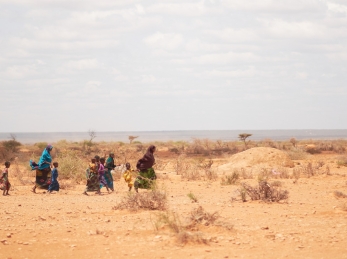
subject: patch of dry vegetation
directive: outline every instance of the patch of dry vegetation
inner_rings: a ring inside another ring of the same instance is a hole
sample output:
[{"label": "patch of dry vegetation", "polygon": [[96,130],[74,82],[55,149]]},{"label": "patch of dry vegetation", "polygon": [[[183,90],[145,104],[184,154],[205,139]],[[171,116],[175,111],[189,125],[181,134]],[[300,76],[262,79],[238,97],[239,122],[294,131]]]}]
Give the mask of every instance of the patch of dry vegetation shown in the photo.
[{"label": "patch of dry vegetation", "polygon": [[309,177],[307,178],[317,175],[321,175],[325,174],[326,175],[330,175],[330,169],[329,165],[325,165],[324,167],[324,162],[320,161],[319,161],[315,163],[310,162],[302,164],[298,167],[293,169],[293,172],[294,178],[302,176]]},{"label": "patch of dry vegetation", "polygon": [[141,209],[150,210],[166,210],[167,208],[167,200],[166,193],[163,191],[156,189],[154,189],[154,190],[146,192],[136,193],[128,193],[128,195],[122,199],[122,201],[113,207],[113,209],[118,210],[122,210],[126,209],[130,211],[137,211]]},{"label": "patch of dry vegetation", "polygon": [[186,155],[181,155],[179,156],[178,156],[175,162],[175,168],[176,174],[181,175],[182,179],[189,180],[187,181],[202,180],[200,179],[206,180],[213,181],[217,180],[218,176],[217,172],[212,168],[213,162],[212,158],[207,160],[203,159],[188,159]]},{"label": "patch of dry vegetation", "polygon": [[239,182],[240,175],[238,170],[237,169],[233,171],[230,175],[226,175],[221,178],[221,185],[233,185],[237,184],[238,180]]},{"label": "patch of dry vegetation", "polygon": [[202,244],[208,244],[212,238],[205,237],[204,233],[200,232],[200,226],[221,226],[230,230],[234,227],[231,225],[216,221],[220,218],[219,212],[210,213],[206,211],[200,206],[198,208],[194,209],[190,212],[185,224],[183,224],[181,219],[176,213],[171,211],[167,211],[163,213],[157,214],[156,219],[153,224],[156,231],[167,228],[175,234],[177,243],[181,245],[185,245],[189,243]]},{"label": "patch of dry vegetation", "polygon": [[283,200],[287,200],[289,196],[289,192],[286,190],[282,190],[276,186],[271,185],[266,181],[261,181],[258,186],[253,186],[253,187],[245,183],[242,184],[242,188],[240,191],[241,198],[244,202],[246,199],[245,194],[247,194],[251,199],[252,200],[261,200],[267,202],[278,202]]}]

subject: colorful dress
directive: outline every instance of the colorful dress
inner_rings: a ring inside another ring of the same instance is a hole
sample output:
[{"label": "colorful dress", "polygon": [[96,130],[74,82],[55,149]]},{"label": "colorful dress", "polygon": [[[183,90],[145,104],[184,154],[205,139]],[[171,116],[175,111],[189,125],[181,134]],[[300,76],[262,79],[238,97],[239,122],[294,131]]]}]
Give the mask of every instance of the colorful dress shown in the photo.
[{"label": "colorful dress", "polygon": [[99,179],[97,170],[97,166],[95,163],[91,163],[90,162],[89,167],[87,170],[87,181],[86,190],[84,191],[88,192],[99,191],[100,187],[99,186]]},{"label": "colorful dress", "polygon": [[123,175],[123,177],[125,181],[128,185],[129,188],[132,188],[133,184],[132,179],[132,171],[130,170],[126,170]]},{"label": "colorful dress", "polygon": [[135,188],[148,189],[150,189],[152,185],[154,180],[157,178],[155,172],[153,168],[149,168],[140,171],[139,174],[134,183],[135,183]]},{"label": "colorful dress", "polygon": [[109,156],[106,161],[106,166],[107,170],[105,172],[105,179],[107,183],[107,186],[112,190],[114,190],[113,179],[111,171],[115,168],[114,161],[114,159],[110,156]]},{"label": "colorful dress", "polygon": [[48,191],[59,191],[60,187],[59,182],[57,180],[58,176],[58,172],[57,168],[54,168],[52,171],[51,179],[51,183],[48,188]]},{"label": "colorful dress", "polygon": [[134,183],[134,186],[137,191],[138,188],[145,189],[150,189],[152,185],[156,179],[157,178],[154,169],[151,167],[155,164],[154,152],[156,148],[152,144],[147,150],[143,158],[139,159],[136,166],[138,170],[140,170],[139,174],[136,179]]},{"label": "colorful dress", "polygon": [[108,186],[104,176],[105,174],[105,170],[104,165],[100,163],[98,172],[99,174],[100,190],[104,185],[105,187]]},{"label": "colorful dress", "polygon": [[3,170],[2,175],[0,181],[0,189],[3,190],[10,190],[11,185],[8,178],[8,168],[5,167]]},{"label": "colorful dress", "polygon": [[49,186],[51,183],[51,174],[50,163],[52,162],[52,158],[50,154],[50,152],[54,146],[48,145],[42,153],[42,154],[38,163],[33,162],[35,161],[30,160],[30,165],[32,169],[32,170],[36,170],[36,182],[35,180],[36,187],[47,190]]}]

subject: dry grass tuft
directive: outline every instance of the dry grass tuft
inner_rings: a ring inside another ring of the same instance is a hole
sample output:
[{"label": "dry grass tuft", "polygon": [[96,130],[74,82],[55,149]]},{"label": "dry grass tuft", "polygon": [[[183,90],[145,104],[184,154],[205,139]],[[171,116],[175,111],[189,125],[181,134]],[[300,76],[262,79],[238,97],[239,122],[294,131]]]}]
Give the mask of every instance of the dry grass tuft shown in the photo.
[{"label": "dry grass tuft", "polygon": [[200,180],[202,179],[212,181],[217,180],[218,176],[217,172],[213,169],[211,168],[213,163],[214,162],[210,159],[206,160],[204,159],[192,160],[188,160],[186,154],[185,156],[184,154],[177,157],[175,165],[176,174],[181,175],[182,179],[184,179],[190,181]]},{"label": "dry grass tuft", "polygon": [[239,170],[234,170],[232,174],[230,175],[226,175],[222,177],[221,181],[221,185],[234,185],[239,181],[240,175],[238,171]]},{"label": "dry grass tuft", "polygon": [[347,166],[347,157],[343,156],[342,156],[340,157],[339,157],[337,161],[337,165],[340,167],[343,166]]},{"label": "dry grass tuft", "polygon": [[308,154],[304,151],[300,149],[294,148],[296,149],[292,149],[289,151],[287,151],[287,155],[288,154],[290,159],[293,160],[303,160],[307,158]]},{"label": "dry grass tuft", "polygon": [[[207,226],[214,225],[219,217],[218,212],[210,213],[206,212],[200,205],[197,209],[192,210],[188,219],[188,223],[184,225],[181,221],[177,214],[171,211],[167,211],[163,213],[159,213],[156,220],[153,225],[154,225],[156,231],[158,231],[164,227],[168,227],[176,236],[176,240],[180,245],[184,245],[188,243],[203,244],[209,244],[210,239],[204,237],[203,233],[199,232],[199,225],[203,225]],[[219,226],[224,226],[229,229],[233,228],[228,224],[215,224]]]},{"label": "dry grass tuft", "polygon": [[189,216],[190,224],[186,227],[191,228],[193,228],[197,226],[198,224],[207,226],[212,225],[215,223],[215,222],[220,216],[218,212],[211,213],[207,212],[200,206],[196,209],[193,209],[190,213],[190,218]]},{"label": "dry grass tuft", "polygon": [[267,182],[265,181],[261,181],[258,186],[253,187],[245,183],[242,184],[242,186],[245,191],[249,197],[253,200],[262,200],[268,202],[278,202],[282,200],[287,200],[289,196],[289,192],[286,190],[282,190],[276,187],[271,185]]},{"label": "dry grass tuft", "polygon": [[154,190],[150,191],[141,193],[130,193],[125,197],[123,199],[120,203],[113,207],[113,209],[118,210],[129,209],[127,210],[134,211],[138,211],[139,209],[154,210],[162,210],[162,211],[167,209],[167,200],[166,193],[162,191],[158,190]]}]

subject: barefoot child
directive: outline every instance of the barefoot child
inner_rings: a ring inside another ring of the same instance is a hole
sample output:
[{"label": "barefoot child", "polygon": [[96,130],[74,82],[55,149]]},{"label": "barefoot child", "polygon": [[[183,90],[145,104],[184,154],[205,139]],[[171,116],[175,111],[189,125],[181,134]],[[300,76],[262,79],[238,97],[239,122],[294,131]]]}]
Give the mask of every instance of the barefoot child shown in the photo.
[{"label": "barefoot child", "polygon": [[59,191],[60,188],[59,183],[57,180],[58,176],[58,169],[57,169],[59,165],[58,166],[58,162],[54,162],[53,165],[54,168],[53,169],[51,175],[51,183],[48,188],[48,193],[52,193],[52,191]]},{"label": "barefoot child", "polygon": [[126,163],[126,170],[123,175],[123,177],[126,183],[128,183],[129,191],[131,191],[133,185],[132,180],[132,172],[130,163]]},{"label": "barefoot child", "polygon": [[2,174],[0,178],[0,189],[4,190],[3,191],[3,194],[4,196],[9,195],[9,192],[11,185],[8,178],[8,170],[10,166],[10,162],[6,161],[4,165],[5,165],[5,169],[4,167]]}]

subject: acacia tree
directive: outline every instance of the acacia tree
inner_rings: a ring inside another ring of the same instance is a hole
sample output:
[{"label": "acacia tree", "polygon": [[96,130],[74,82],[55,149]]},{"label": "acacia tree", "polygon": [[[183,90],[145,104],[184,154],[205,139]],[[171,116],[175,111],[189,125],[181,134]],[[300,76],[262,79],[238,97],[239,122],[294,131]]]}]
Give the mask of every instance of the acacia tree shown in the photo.
[{"label": "acacia tree", "polygon": [[96,139],[96,132],[92,130],[88,130],[90,131],[88,133],[90,138],[89,142],[92,143],[92,141],[95,137]]},{"label": "acacia tree", "polygon": [[239,134],[239,139],[244,142],[245,147],[247,150],[247,144],[246,139],[251,136],[252,136],[252,134],[246,133],[243,133]]},{"label": "acacia tree", "polygon": [[132,143],[134,139],[138,138],[140,136],[128,136],[128,138],[130,142],[130,145]]}]

